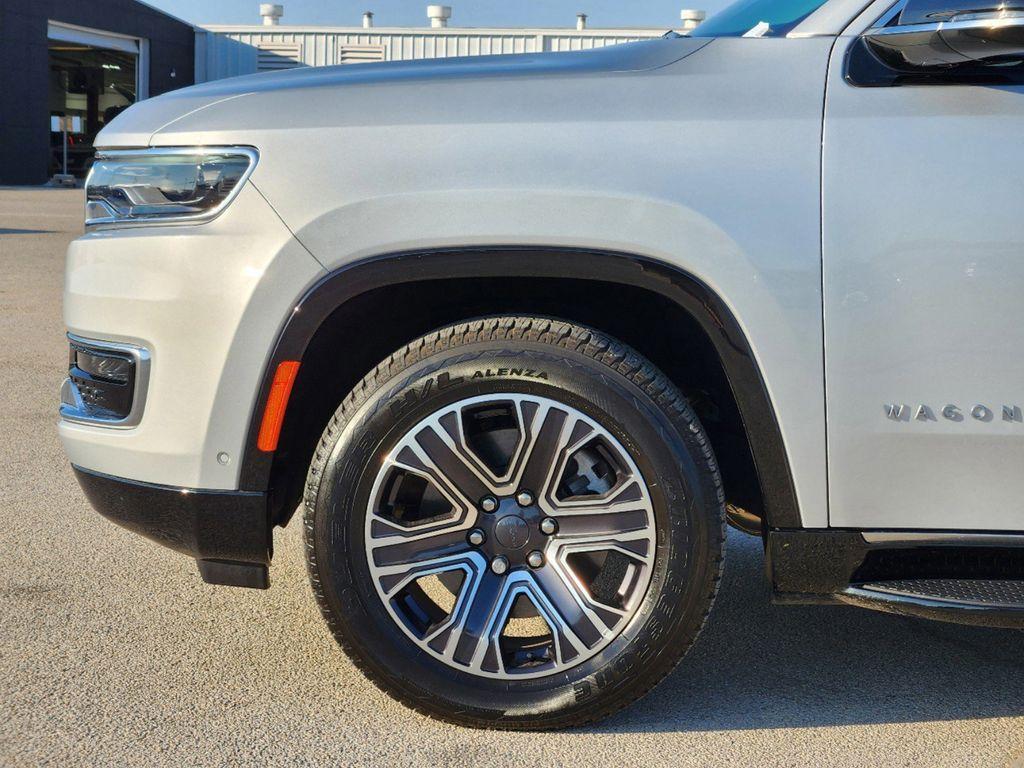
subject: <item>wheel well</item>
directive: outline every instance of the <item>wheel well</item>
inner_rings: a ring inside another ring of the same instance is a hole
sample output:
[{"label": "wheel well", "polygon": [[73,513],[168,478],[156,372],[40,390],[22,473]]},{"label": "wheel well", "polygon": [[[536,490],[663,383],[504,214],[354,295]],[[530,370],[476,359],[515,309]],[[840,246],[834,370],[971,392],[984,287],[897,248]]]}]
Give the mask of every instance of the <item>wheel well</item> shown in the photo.
[{"label": "wheel well", "polygon": [[690,400],[709,435],[721,469],[727,503],[763,519],[763,499],[750,446],[733,392],[718,354],[703,328],[685,309],[663,295],[641,287],[591,280],[539,277],[486,277],[409,282],[371,290],[344,303],[320,325],[304,353],[271,471],[270,482],[273,522],[284,525],[301,499],[306,472],[321,433],[336,408],[358,381],[391,352],[429,331],[460,320],[495,314],[541,314],[591,326],[626,342],[660,368]]}]

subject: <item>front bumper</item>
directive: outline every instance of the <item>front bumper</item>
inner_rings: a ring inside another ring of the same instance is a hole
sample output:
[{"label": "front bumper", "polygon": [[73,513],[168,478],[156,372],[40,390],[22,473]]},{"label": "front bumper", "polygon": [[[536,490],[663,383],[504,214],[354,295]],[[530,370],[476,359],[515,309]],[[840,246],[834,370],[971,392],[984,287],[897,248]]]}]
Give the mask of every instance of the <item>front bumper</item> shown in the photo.
[{"label": "front bumper", "polygon": [[99,423],[93,418],[69,419],[67,409],[58,427],[63,447],[72,464],[95,472],[169,487],[232,490],[241,488],[240,473],[250,419],[267,360],[285,318],[291,315],[295,302],[323,272],[251,184],[246,184],[229,209],[211,223],[191,226],[155,226],[91,232],[69,244],[63,307],[68,333],[93,345],[147,351],[148,362],[134,402],[145,407],[127,421]]},{"label": "front bumper", "polygon": [[106,518],[134,532],[183,554],[196,558],[202,578],[209,583],[266,589],[269,585],[268,568],[271,556],[272,541],[266,494],[259,492],[197,490],[141,482],[115,477],[73,466],[74,473],[92,506]]}]

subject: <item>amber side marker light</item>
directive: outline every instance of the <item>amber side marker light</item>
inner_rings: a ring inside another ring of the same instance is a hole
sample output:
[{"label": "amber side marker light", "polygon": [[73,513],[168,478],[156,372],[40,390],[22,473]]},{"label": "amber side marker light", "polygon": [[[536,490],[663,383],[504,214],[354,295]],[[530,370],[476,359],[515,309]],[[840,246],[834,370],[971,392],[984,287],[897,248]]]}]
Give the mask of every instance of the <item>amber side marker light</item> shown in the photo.
[{"label": "amber side marker light", "polygon": [[257,446],[260,451],[267,452],[276,451],[288,401],[298,372],[300,363],[296,361],[283,361],[277,366],[265,408],[258,436]]}]

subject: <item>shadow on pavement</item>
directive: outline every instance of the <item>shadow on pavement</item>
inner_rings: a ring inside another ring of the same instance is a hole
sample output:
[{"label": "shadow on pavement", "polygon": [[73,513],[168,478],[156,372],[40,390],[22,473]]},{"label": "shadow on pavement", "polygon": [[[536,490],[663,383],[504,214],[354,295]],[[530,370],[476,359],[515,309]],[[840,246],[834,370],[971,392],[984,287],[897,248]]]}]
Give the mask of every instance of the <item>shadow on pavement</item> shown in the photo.
[{"label": "shadow on pavement", "polygon": [[698,642],[676,671],[649,695],[618,716],[592,727],[593,732],[659,732],[763,729],[954,720],[1024,715],[1024,631],[969,627],[894,616],[846,606],[771,606],[760,540],[730,531],[723,582],[716,606]]}]

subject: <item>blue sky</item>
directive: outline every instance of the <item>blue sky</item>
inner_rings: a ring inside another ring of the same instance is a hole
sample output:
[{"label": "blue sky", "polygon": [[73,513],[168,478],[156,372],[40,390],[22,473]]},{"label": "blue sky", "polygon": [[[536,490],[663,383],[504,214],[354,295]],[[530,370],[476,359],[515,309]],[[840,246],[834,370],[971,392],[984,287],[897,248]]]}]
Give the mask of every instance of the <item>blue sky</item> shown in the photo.
[{"label": "blue sky", "polygon": [[[596,27],[673,27],[678,25],[679,11],[684,7],[698,7],[713,13],[728,4],[727,0],[556,0],[443,0],[454,8],[451,26],[502,27],[531,26],[573,27],[577,12],[587,12],[590,25]],[[278,0],[285,8],[284,24],[355,26],[360,24],[363,11],[373,10],[377,26],[425,26],[427,0]],[[258,0],[146,0],[150,4],[192,23],[215,23],[232,24],[259,23]]]}]

